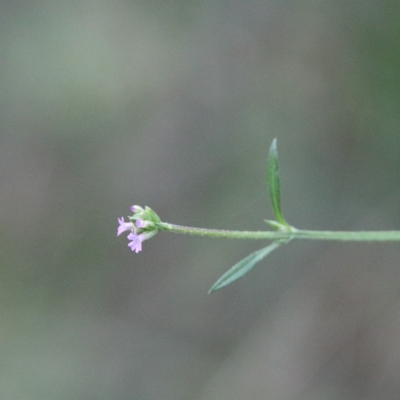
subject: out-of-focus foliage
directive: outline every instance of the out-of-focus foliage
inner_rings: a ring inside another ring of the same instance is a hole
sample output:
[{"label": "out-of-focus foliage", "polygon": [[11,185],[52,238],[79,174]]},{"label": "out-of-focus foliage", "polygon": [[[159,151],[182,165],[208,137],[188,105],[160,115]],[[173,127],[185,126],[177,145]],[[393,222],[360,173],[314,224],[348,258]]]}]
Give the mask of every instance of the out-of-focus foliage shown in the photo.
[{"label": "out-of-focus foliage", "polygon": [[0,342],[1,350],[0,399],[99,399],[303,399],[397,399],[399,391],[400,346],[399,291],[399,245],[294,244],[268,258],[255,271],[223,291],[207,297],[206,291],[222,272],[262,244],[187,237],[163,233],[144,243],[142,254],[131,253],[123,236],[116,238],[117,218],[128,214],[131,204],[149,205],[167,222],[216,228],[265,229],[264,218],[273,218],[265,185],[266,158],[272,138],[279,137],[282,201],[286,219],[296,227],[326,229],[399,229],[400,114],[398,110],[400,92],[399,7],[396,1],[205,1],[72,1],[0,1],[0,189],[1,197]]}]

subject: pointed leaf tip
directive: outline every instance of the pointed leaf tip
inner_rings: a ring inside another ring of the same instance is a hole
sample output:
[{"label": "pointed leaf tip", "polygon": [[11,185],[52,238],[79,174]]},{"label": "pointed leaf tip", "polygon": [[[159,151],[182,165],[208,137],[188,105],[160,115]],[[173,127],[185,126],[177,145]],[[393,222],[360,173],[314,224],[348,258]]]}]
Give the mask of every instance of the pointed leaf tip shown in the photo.
[{"label": "pointed leaf tip", "polygon": [[279,165],[278,160],[277,141],[276,137],[272,142],[270,147],[268,160],[267,171],[267,181],[269,192],[270,197],[272,205],[277,221],[285,225],[288,225],[284,218],[281,210],[280,193]]},{"label": "pointed leaf tip", "polygon": [[269,246],[262,249],[256,251],[252,253],[240,261],[236,264],[220,277],[210,289],[208,293],[210,293],[220,289],[232,283],[242,277],[256,266],[257,263],[259,262],[274,250],[287,242],[287,240],[281,240],[272,242]]}]

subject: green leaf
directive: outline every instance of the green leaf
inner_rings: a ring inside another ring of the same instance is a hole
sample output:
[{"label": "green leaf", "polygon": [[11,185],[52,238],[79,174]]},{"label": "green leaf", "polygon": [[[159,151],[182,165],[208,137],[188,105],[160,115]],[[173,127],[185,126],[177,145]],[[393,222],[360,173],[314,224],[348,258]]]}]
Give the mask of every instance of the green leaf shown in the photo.
[{"label": "green leaf", "polygon": [[276,218],[278,222],[287,226],[288,225],[284,218],[281,210],[280,197],[280,184],[278,166],[277,138],[275,138],[272,143],[269,152],[267,172],[267,180],[271,202]]},{"label": "green leaf", "polygon": [[272,242],[269,246],[262,249],[256,251],[252,253],[236,264],[219,278],[216,282],[211,288],[208,293],[218,290],[230,284],[243,276],[255,267],[258,262],[259,262],[275,249],[289,241],[287,240],[280,240]]}]

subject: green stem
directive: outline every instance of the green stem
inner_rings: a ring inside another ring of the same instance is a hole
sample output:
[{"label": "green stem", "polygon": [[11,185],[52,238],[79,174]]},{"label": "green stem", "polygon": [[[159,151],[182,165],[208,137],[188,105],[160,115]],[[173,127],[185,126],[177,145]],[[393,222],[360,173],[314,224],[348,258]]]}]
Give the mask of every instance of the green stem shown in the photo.
[{"label": "green stem", "polygon": [[287,239],[299,239],[320,240],[343,241],[400,241],[400,231],[338,231],[323,231],[301,230],[291,227],[286,231],[240,231],[222,230],[188,227],[160,222],[156,225],[162,230],[178,233],[223,238],[252,239],[264,239],[268,240]]}]

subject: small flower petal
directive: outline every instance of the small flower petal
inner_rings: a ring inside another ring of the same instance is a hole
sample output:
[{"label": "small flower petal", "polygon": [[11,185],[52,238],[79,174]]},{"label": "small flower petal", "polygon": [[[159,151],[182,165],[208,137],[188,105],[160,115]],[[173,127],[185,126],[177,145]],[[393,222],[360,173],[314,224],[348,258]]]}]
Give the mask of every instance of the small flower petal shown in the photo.
[{"label": "small flower petal", "polygon": [[125,231],[131,230],[134,228],[133,223],[129,222],[125,222],[123,217],[119,218],[118,217],[119,226],[117,232],[117,236],[118,236]]},{"label": "small flower petal", "polygon": [[136,219],[136,224],[137,228],[146,228],[148,226],[148,222],[142,219],[138,219],[137,221]]},{"label": "small flower petal", "polygon": [[146,236],[147,235],[143,234],[138,235],[135,233],[130,233],[127,238],[132,241],[127,245],[131,248],[131,250],[136,252],[137,253],[141,251],[142,249],[142,242],[145,240]]}]

